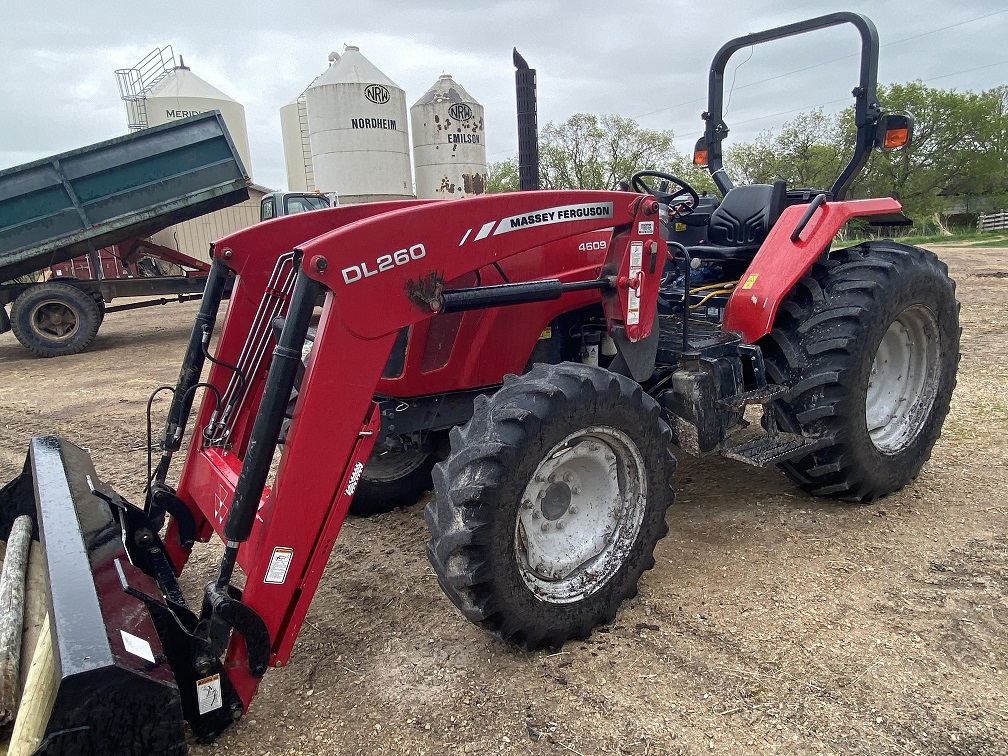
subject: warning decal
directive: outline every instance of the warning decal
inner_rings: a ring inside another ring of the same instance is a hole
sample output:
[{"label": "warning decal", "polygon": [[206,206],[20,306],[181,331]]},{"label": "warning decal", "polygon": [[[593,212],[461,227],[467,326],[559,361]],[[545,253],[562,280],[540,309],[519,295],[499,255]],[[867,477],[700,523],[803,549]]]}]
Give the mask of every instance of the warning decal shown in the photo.
[{"label": "warning decal", "polygon": [[[643,241],[632,241],[631,246],[630,257],[629,278],[633,280],[639,277],[643,263]],[[638,293],[632,285],[628,290],[627,325],[635,325],[639,324],[640,307],[640,301]]]},{"label": "warning decal", "polygon": [[223,704],[220,679],[219,673],[199,680],[196,683],[199,712],[201,716],[206,714],[211,711],[221,708]]},{"label": "warning decal", "polygon": [[286,547],[276,547],[273,551],[266,574],[264,578],[264,583],[271,584],[283,584],[286,579],[288,570],[292,561],[294,549]]}]

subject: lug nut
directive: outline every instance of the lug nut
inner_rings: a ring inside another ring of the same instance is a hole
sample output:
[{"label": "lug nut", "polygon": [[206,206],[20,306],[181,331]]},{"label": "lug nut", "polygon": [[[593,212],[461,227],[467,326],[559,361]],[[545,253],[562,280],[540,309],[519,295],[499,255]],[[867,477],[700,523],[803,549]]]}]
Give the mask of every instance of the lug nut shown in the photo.
[{"label": "lug nut", "polygon": [[555,526],[558,531],[563,529],[564,525],[563,521],[561,520],[557,520]]},{"label": "lug nut", "polygon": [[541,526],[541,530],[546,533],[549,529],[549,523],[546,521],[544,521]]},{"label": "lug nut", "polygon": [[575,504],[571,504],[568,508],[568,513],[572,515],[576,515],[578,512],[578,508]]},{"label": "lug nut", "polygon": [[563,476],[563,480],[568,483],[572,482],[574,478],[573,474],[570,472],[566,472]]},{"label": "lug nut", "polygon": [[533,520],[537,520],[540,518],[540,514],[538,510],[533,510],[531,516]]},{"label": "lug nut", "polygon": [[581,487],[579,486],[573,486],[571,489],[572,494],[577,495],[581,494]]},{"label": "lug nut", "polygon": [[556,476],[555,474],[551,474],[548,478],[548,482],[553,483],[557,482],[556,481]]}]

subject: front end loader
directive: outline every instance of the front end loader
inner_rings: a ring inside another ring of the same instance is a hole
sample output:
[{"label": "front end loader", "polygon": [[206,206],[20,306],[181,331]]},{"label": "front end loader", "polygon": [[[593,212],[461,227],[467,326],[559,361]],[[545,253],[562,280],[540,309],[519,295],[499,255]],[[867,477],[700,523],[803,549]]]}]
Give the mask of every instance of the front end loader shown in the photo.
[{"label": "front end loader", "polygon": [[[567,293],[594,292],[629,354],[647,343],[654,317],[665,249],[656,221],[667,209],[650,196],[623,192],[532,192],[439,203],[408,201],[331,209],[260,224],[221,240],[214,248],[212,270],[180,371],[145,502],[131,504],[99,479],[86,452],[59,437],[34,438],[24,472],[0,492],[6,526],[21,512],[35,516],[48,570],[55,692],[34,747],[38,753],[185,752],[183,720],[200,740],[213,738],[245,712],[267,667],[286,664],[381,424],[374,391],[400,331],[444,312],[559,299]],[[545,280],[447,291],[443,284],[523,252],[544,248],[580,233],[615,228],[605,259],[578,281]],[[201,607],[189,607],[177,581],[194,544],[216,534],[226,543],[220,567],[205,588]],[[208,353],[227,277],[235,281],[215,355]],[[190,428],[191,438],[177,487],[168,486],[168,471]],[[321,296],[324,302],[306,363],[302,361],[312,315]],[[668,441],[655,409],[648,413],[658,440]],[[650,485],[667,487],[667,471],[656,470]],[[197,390],[205,397],[191,418]],[[275,455],[280,463],[267,486]],[[244,587],[233,578],[240,566]]]}]

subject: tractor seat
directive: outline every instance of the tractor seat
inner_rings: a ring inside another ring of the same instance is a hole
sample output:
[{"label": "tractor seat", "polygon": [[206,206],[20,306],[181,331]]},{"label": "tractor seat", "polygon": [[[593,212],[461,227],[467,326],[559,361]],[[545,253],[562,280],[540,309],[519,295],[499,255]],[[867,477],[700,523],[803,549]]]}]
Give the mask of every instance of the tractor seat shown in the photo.
[{"label": "tractor seat", "polygon": [[779,180],[772,184],[755,184],[736,187],[729,191],[711,215],[707,229],[707,243],[688,247],[690,256],[706,260],[726,261],[733,260],[750,260],[765,239],[786,205],[787,192],[785,180]]}]

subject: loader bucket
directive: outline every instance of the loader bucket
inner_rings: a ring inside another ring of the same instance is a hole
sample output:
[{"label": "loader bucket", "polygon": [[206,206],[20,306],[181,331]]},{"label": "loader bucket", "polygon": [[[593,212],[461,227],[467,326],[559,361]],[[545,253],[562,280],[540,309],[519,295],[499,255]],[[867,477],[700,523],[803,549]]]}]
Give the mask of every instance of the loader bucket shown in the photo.
[{"label": "loader bucket", "polygon": [[11,744],[22,752],[44,754],[183,754],[187,751],[179,688],[161,643],[149,602],[160,593],[156,583],[131,563],[123,544],[124,531],[104,486],[98,479],[88,453],[68,442],[53,436],[33,438],[23,473],[0,490],[0,535],[4,535],[17,513],[30,513],[35,519],[46,571],[53,674],[36,690],[26,689],[20,716],[32,715],[24,742]]}]

